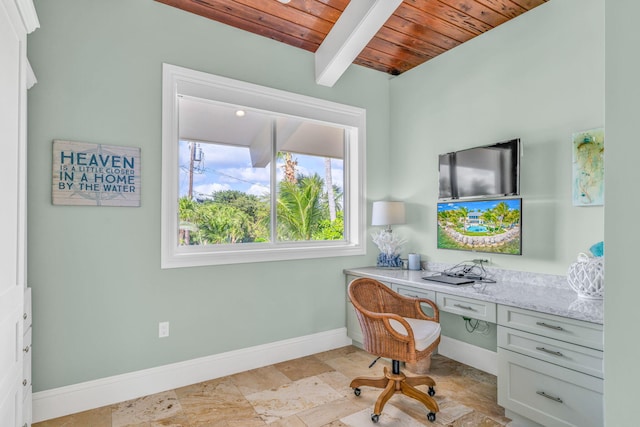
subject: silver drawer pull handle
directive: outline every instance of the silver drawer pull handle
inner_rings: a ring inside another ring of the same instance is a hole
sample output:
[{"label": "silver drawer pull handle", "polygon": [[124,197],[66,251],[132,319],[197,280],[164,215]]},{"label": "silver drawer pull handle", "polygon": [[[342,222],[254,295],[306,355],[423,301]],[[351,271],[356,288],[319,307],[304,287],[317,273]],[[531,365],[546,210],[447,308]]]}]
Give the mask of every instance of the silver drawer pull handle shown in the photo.
[{"label": "silver drawer pull handle", "polygon": [[30,348],[30,346],[25,346],[27,347],[24,347],[23,351],[26,353],[28,353]]},{"label": "silver drawer pull handle", "polygon": [[550,354],[557,356],[561,356],[562,358],[563,354],[561,352],[550,350],[543,347],[536,347],[537,350]]},{"label": "silver drawer pull handle", "polygon": [[28,383],[26,379],[24,379],[22,383],[24,387],[25,386],[28,384]]},{"label": "silver drawer pull handle", "polygon": [[28,316],[28,314],[26,313],[23,314],[23,319],[26,320]]},{"label": "silver drawer pull handle", "polygon": [[536,325],[542,326],[548,328],[561,331],[561,330],[565,330],[560,326],[550,325],[546,323],[542,322],[536,322]]},{"label": "silver drawer pull handle", "polygon": [[561,398],[553,396],[547,394],[543,391],[536,391],[537,394],[554,401],[559,403],[563,403],[563,401]]},{"label": "silver drawer pull handle", "polygon": [[467,310],[476,311],[470,306],[466,306],[459,304],[454,304],[454,307],[456,307]]}]

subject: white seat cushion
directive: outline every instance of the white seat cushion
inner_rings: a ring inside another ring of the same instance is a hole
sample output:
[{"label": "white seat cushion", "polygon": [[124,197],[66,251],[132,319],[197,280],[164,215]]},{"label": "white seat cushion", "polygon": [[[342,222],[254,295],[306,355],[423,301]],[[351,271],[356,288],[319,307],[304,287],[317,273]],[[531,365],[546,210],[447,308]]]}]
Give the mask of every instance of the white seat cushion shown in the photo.
[{"label": "white seat cushion", "polygon": [[[431,321],[411,318],[403,318],[406,320],[413,331],[415,340],[415,346],[417,351],[421,351],[430,346],[433,342],[437,340],[441,332],[441,328],[439,323]],[[390,319],[390,326],[396,331],[404,335],[408,335],[408,333],[403,325],[399,322],[393,319]]]}]

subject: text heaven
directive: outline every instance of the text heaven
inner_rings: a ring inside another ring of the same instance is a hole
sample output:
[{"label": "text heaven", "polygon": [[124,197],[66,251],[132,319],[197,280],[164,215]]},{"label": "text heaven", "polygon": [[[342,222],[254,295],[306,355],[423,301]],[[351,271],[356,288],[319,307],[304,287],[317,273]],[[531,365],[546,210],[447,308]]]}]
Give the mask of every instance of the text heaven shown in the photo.
[{"label": "text heaven", "polygon": [[81,152],[66,152],[62,151],[60,154],[60,164],[66,164],[84,166],[100,166],[105,167],[107,166],[119,168],[119,167],[126,168],[134,168],[135,162],[135,157],[130,157],[118,155],[92,154]]}]

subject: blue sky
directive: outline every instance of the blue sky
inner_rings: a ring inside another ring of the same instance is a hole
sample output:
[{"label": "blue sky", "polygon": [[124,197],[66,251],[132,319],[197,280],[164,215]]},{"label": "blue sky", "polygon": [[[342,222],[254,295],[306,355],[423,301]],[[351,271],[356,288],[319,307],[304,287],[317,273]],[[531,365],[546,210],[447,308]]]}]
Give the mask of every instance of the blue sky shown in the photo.
[{"label": "blue sky", "polygon": [[[196,164],[194,175],[194,196],[210,195],[213,191],[236,190],[259,196],[268,193],[270,181],[270,169],[268,165],[263,168],[252,168],[251,161],[248,148],[214,144],[202,143],[198,145],[202,150],[202,161]],[[294,154],[294,158],[298,160],[297,172],[307,175],[317,173],[324,179],[325,174],[324,163],[324,158],[319,157]],[[179,193],[181,197],[188,194],[189,144],[181,141],[179,149],[180,171]],[[343,160],[332,159],[332,176],[333,184],[343,188]],[[281,167],[277,167],[277,180],[282,179],[283,172]]]},{"label": "blue sky", "polygon": [[511,210],[521,210],[521,199],[496,199],[492,200],[484,200],[460,201],[438,202],[438,212],[458,209],[462,207],[466,208],[470,211],[478,210],[483,211],[494,208],[498,204],[502,202],[506,203]]}]

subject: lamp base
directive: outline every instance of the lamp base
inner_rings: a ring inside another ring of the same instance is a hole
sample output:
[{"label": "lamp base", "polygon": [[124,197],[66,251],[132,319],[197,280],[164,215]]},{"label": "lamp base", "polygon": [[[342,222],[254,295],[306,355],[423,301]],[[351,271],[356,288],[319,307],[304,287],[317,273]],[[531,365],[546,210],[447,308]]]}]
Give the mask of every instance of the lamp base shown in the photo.
[{"label": "lamp base", "polygon": [[379,253],[377,260],[377,265],[376,263],[377,268],[402,269],[402,261],[399,255],[390,255],[383,253]]}]

